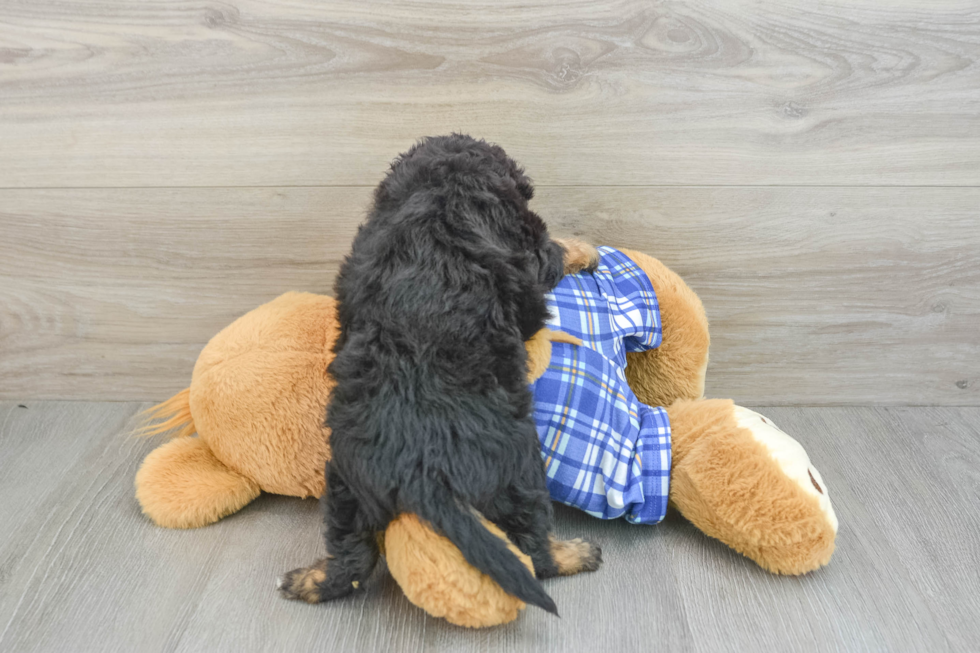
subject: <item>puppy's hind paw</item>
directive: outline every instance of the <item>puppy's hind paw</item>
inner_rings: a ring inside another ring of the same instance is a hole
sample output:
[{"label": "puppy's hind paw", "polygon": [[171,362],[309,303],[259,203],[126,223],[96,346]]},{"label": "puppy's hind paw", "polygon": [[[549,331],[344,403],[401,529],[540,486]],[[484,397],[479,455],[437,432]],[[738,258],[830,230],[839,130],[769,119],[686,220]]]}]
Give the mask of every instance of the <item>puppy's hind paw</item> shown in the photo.
[{"label": "puppy's hind paw", "polygon": [[551,544],[551,553],[558,569],[558,574],[564,576],[577,574],[583,572],[590,572],[598,570],[602,563],[602,551],[600,546],[589,541],[578,538],[570,540],[557,540],[552,535]]},{"label": "puppy's hind paw", "polygon": [[599,261],[599,253],[595,247],[581,240],[574,238],[555,238],[554,240],[560,244],[565,251],[564,262],[564,274],[573,274],[582,271],[592,271],[597,268]]},{"label": "puppy's hind paw", "polygon": [[327,577],[326,570],[328,560],[324,559],[319,561],[310,567],[296,569],[286,573],[277,580],[277,588],[284,598],[292,600],[300,600],[310,603],[317,603],[327,600],[321,589]]}]

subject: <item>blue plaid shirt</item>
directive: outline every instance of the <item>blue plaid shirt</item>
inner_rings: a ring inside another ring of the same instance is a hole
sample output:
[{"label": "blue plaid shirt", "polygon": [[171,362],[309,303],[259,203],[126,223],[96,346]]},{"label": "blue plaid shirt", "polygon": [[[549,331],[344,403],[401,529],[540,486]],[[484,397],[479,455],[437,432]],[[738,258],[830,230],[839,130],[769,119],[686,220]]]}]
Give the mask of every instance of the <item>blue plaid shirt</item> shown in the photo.
[{"label": "blue plaid shirt", "polygon": [[654,289],[645,273],[629,258],[613,248],[601,247],[597,271],[566,276],[547,297],[552,314],[548,327],[582,338],[583,346],[553,342],[551,361],[544,374],[531,385],[535,400],[535,418],[552,498],[600,518],[611,519],[623,516],[631,523],[653,524],[662,520],[666,513],[671,460],[669,419],[665,410],[643,405],[631,390],[625,378],[626,352],[641,351],[659,347],[662,337],[659,309]]}]

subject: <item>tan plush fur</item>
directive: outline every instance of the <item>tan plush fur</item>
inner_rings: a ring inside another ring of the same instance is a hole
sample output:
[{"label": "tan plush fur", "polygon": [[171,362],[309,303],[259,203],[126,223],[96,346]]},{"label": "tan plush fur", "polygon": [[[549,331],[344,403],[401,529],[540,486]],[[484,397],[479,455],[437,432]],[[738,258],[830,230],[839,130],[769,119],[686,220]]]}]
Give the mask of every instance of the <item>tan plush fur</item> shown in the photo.
[{"label": "tan plush fur", "polygon": [[150,453],[141,466],[136,477],[137,498],[144,513],[159,525],[171,528],[194,528],[211,523],[239,510],[257,497],[261,491],[255,482],[232,471],[216,459],[208,447],[198,438],[185,438],[174,439]]},{"label": "tan plush fur", "polygon": [[542,328],[525,343],[528,357],[528,377],[529,383],[534,381],[542,375],[549,365],[552,351],[551,342],[561,342],[578,345],[582,344],[581,339],[561,331]]},{"label": "tan plush fur", "polygon": [[153,436],[169,432],[170,437],[184,437],[193,435],[196,431],[190,409],[190,388],[186,388],[167,400],[144,411],[141,416],[144,421],[143,425],[136,430],[135,435],[140,436]]},{"label": "tan plush fur", "polygon": [[688,520],[708,535],[718,539],[770,571],[783,574],[802,574],[827,564],[834,550],[836,533],[815,499],[804,492],[784,474],[765,448],[753,438],[749,431],[736,425],[732,400],[679,400],[668,408],[672,432],[672,459],[670,500]]},{"label": "tan plush fur", "polygon": [[528,357],[528,381],[532,382],[543,374],[549,364],[551,355],[551,350],[550,329],[544,328],[535,333],[525,344]]},{"label": "tan plush fur", "polygon": [[[523,602],[507,594],[491,579],[468,564],[460,552],[448,539],[435,533],[414,514],[403,514],[389,525],[384,538],[387,563],[389,570],[410,601],[432,615],[445,618],[453,624],[475,628],[512,622],[525,607]],[[508,547],[533,572],[532,560],[508,541]],[[485,526],[497,536],[506,539],[504,533],[493,524],[481,518]]]},{"label": "tan plush fur", "polygon": [[[185,528],[205,526],[243,507],[261,491],[301,497],[319,497],[324,491],[323,466],[329,455],[329,430],[323,425],[324,411],[333,382],[326,372],[337,331],[334,298],[291,291],[251,311],[218,333],[203,349],[194,368],[190,387],[147,412],[149,418],[166,418],[162,423],[140,429],[136,433],[149,435],[176,428],[176,436],[198,434],[189,441],[203,454],[193,459],[166,455],[166,447],[191,447],[170,443],[147,456],[136,478],[137,497],[144,512],[160,526]],[[229,478],[247,479],[250,491],[230,494],[225,489]],[[172,488],[181,488],[180,502],[171,497]]]},{"label": "tan plush fur", "polygon": [[323,466],[329,454],[329,431],[324,425],[326,403],[333,384],[325,369],[332,358],[332,346],[337,336],[335,302],[332,298],[304,293],[287,293],[247,314],[216,335],[202,352],[194,368],[190,390],[190,406],[198,434],[225,465],[248,476],[267,492],[304,497],[321,495],[324,489]]},{"label": "tan plush fur", "polygon": [[[306,293],[288,293],[244,315],[214,337],[200,354],[189,388],[147,412],[149,418],[163,421],[140,430],[144,435],[170,431],[176,438],[148,455],[136,477],[137,497],[146,515],[162,526],[185,528],[207,525],[243,507],[262,491],[297,496],[319,496],[323,491],[323,465],[329,455],[329,431],[323,426],[324,410],[332,385],[326,371],[337,330],[334,299]],[[699,399],[703,393],[709,341],[706,315],[699,299],[679,277],[654,258],[636,252],[626,252],[651,278],[658,297],[663,325],[663,343],[658,350],[628,354],[627,378],[643,403],[669,406],[673,445],[671,500],[695,525],[774,572],[799,574],[827,563],[834,548],[834,536],[816,503],[783,475],[762,446],[736,424],[731,402]],[[389,568],[411,602],[458,625],[475,627],[501,624],[515,619],[524,606],[466,563],[456,547],[411,515],[401,515],[384,534]],[[552,341],[581,343],[567,334],[543,330],[528,342],[530,378],[537,378],[548,365]],[[569,268],[588,266],[595,249],[569,245]],[[575,542],[559,543],[555,558],[568,559],[567,573],[575,573]]]},{"label": "tan plush fur", "polygon": [[706,315],[701,301],[680,277],[655,258],[639,252],[623,250],[649,277],[656,292],[661,314],[663,337],[661,347],[647,351],[627,353],[628,364],[626,370],[628,383],[641,402],[652,406],[669,406],[677,398],[697,399],[703,396],[710,341]]}]

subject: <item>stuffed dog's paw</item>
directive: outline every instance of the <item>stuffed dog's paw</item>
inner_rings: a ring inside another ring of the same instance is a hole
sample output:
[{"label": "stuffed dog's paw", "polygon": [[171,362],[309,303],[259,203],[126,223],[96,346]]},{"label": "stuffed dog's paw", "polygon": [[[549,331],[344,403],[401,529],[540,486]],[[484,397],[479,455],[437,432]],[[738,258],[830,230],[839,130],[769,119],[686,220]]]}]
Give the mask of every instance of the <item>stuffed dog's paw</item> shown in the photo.
[{"label": "stuffed dog's paw", "polygon": [[573,274],[582,271],[592,271],[597,268],[599,261],[599,253],[595,247],[585,242],[575,238],[554,238],[553,240],[561,245],[565,251],[564,262],[564,274]]}]

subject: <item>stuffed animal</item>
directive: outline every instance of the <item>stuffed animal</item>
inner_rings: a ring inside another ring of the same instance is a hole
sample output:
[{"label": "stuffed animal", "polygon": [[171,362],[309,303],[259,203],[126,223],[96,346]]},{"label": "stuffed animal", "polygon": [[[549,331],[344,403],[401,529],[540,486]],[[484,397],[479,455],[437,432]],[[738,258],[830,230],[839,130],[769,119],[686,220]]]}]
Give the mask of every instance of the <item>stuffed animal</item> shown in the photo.
[{"label": "stuffed animal", "polygon": [[[662,518],[668,502],[696,526],[774,573],[801,574],[825,565],[833,554],[837,523],[824,482],[800,445],[763,416],[725,400],[702,400],[709,341],[703,306],[690,288],[662,263],[642,253],[603,248],[599,269],[566,277],[551,296],[555,330],[546,329],[527,342],[529,374],[536,399],[536,417],[552,497],[599,516],[653,524]],[[160,422],[142,430],[149,435],[172,430],[176,437],[148,455],[136,476],[136,494],[144,513],[161,526],[184,528],[203,526],[241,509],[262,491],[305,497],[323,494],[323,464],[329,456],[329,434],[322,414],[332,385],[326,371],[337,329],[333,299],[306,293],[288,293],[242,316],[212,339],[197,359],[190,387],[148,412]],[[513,621],[525,606],[463,560],[460,551],[415,516],[406,514],[391,522],[382,540],[389,570],[413,603],[460,626],[480,627]],[[295,595],[302,598],[302,587],[316,582],[315,569],[291,572]],[[485,524],[499,536],[505,537],[492,523]]]}]

